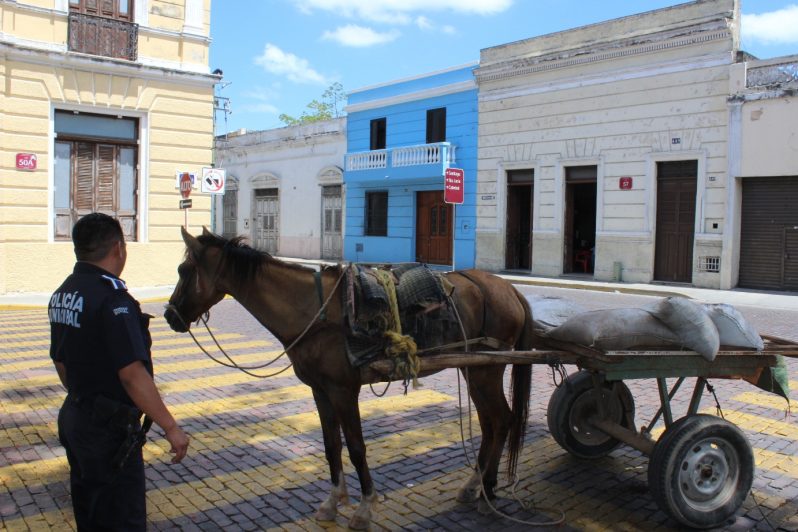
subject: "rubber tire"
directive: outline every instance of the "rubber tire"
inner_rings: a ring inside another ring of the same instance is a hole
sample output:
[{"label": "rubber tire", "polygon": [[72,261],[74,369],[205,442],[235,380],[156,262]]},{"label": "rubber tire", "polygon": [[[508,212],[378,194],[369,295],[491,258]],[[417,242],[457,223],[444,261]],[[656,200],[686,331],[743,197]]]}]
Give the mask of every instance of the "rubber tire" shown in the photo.
[{"label": "rubber tire", "polygon": [[[553,393],[547,406],[547,418],[549,430],[552,436],[563,449],[576,457],[586,459],[595,459],[605,456],[618,447],[623,442],[598,431],[592,431],[583,424],[580,431],[579,419],[586,419],[596,412],[596,393],[590,371],[582,370],[569,376]],[[606,381],[604,387],[608,393],[612,394],[612,388],[615,383],[620,387],[621,400],[614,405],[616,415],[615,420],[624,427],[634,431],[634,400],[627,386],[621,381],[612,382]],[[577,420],[572,419],[572,414],[581,415]]]},{"label": "rubber tire", "polygon": [[[698,414],[681,418],[667,429],[656,444],[649,463],[648,474],[649,487],[653,497],[661,509],[683,525],[694,528],[711,528],[721,526],[735,514],[746,498],[751,489],[755,469],[753,451],[744,433],[735,425],[718,417],[704,414]],[[708,482],[709,492],[706,501],[699,500],[701,495],[695,480],[707,481],[696,474],[690,475],[689,471],[699,471],[699,461],[704,464],[715,464],[714,468],[704,470],[701,476],[718,472],[720,480],[712,479]]]}]

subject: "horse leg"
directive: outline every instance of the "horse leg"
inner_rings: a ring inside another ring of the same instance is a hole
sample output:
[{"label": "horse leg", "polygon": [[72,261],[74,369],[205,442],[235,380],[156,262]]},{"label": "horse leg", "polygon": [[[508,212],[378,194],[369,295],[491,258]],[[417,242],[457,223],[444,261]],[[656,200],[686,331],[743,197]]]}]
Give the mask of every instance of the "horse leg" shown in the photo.
[{"label": "horse leg", "polygon": [[330,468],[332,488],[328,497],[318,509],[314,517],[320,521],[335,521],[337,514],[337,507],[339,503],[348,503],[348,496],[342,466],[341,452],[342,446],[340,431],[340,424],[329,400],[324,392],[313,389],[313,394],[321,420],[326,457]]},{"label": "horse leg", "polygon": [[[502,451],[510,428],[511,412],[504,395],[503,386],[504,366],[490,366],[483,368],[471,368],[467,374],[469,382],[469,394],[477,410],[482,436],[482,441],[477,459],[478,470],[461,490],[463,498],[467,497],[480,480],[485,498],[489,501],[496,498],[494,491],[497,483],[498,469]],[[487,513],[491,510],[484,500],[480,499],[478,509],[482,513]],[[477,473],[481,472],[481,480]]]},{"label": "horse leg", "polygon": [[331,392],[331,399],[341,424],[349,453],[350,459],[358,474],[361,490],[361,502],[350,520],[348,524],[349,528],[356,530],[364,530],[369,528],[371,521],[372,510],[377,501],[377,496],[366,460],[366,449],[363,436],[358,401],[359,387],[354,389],[345,389],[341,388],[336,392]]}]

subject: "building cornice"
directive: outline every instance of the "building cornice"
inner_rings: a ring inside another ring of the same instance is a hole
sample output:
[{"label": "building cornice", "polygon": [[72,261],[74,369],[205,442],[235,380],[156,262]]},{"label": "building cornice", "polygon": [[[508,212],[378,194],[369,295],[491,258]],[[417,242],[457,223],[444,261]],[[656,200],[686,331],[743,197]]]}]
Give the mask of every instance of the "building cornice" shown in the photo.
[{"label": "building cornice", "polygon": [[513,58],[476,69],[475,74],[478,85],[488,82],[594,63],[654,53],[671,49],[688,47],[717,41],[728,40],[731,44],[732,32],[728,29],[714,29],[692,33],[673,35],[646,36],[647,42],[641,42],[639,37],[633,40],[603,43],[603,45],[555,52],[535,57]]},{"label": "building cornice", "polygon": [[102,74],[120,75],[149,80],[166,81],[205,87],[211,86],[219,81],[220,77],[206,72],[195,72],[158,65],[149,65],[142,62],[136,63],[123,60],[61,50],[33,48],[8,42],[0,42],[0,55],[12,60],[52,67],[89,71]]},{"label": "building cornice", "polygon": [[427,78],[467,68],[475,68],[479,66],[479,62],[473,61],[467,63],[439,70],[416,75],[398,79],[363,87],[350,91],[349,94],[355,94],[376,89]]},{"label": "building cornice", "polygon": [[345,107],[345,111],[349,113],[362,111],[415,101],[473,90],[477,88],[476,82],[472,80],[461,82],[404,94],[389,97],[351,105]]},{"label": "building cornice", "polygon": [[705,56],[660,63],[646,68],[629,68],[603,72],[590,76],[580,76],[561,80],[538,83],[531,83],[498,89],[481,88],[479,95],[479,102],[485,102],[583,87],[599,85],[607,83],[650,77],[728,65],[732,62],[731,53],[724,52]]}]

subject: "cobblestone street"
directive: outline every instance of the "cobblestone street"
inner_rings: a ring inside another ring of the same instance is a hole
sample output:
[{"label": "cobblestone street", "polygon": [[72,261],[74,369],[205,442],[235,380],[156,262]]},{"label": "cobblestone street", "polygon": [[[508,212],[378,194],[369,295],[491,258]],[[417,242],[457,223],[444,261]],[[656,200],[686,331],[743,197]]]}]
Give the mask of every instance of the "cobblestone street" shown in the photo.
[{"label": "cobblestone street", "polygon": [[[162,318],[162,303],[147,303],[143,309],[157,316],[151,323],[156,382],[170,407],[192,438],[188,457],[181,465],[168,465],[168,449],[159,428],[152,431],[145,450],[149,523],[152,530],[258,530],[267,529],[312,530],[344,528],[360,497],[356,476],[344,452],[350,503],[342,508],[336,523],[315,523],[313,514],[330,489],[319,421],[309,388],[300,383],[289,370],[271,379],[257,379],[214,362],[201,353],[188,335],[174,334]],[[457,504],[454,496],[467,477],[480,436],[475,414],[459,406],[458,373],[451,369],[422,380],[423,387],[403,393],[402,386],[394,383],[382,398],[383,385],[362,388],[361,409],[370,465],[380,498],[373,530],[529,530],[532,523],[563,519],[567,530],[678,530],[678,524],[659,509],[647,489],[647,456],[624,445],[605,458],[592,461],[577,460],[565,452],[549,435],[544,412],[555,385],[548,366],[535,366],[528,432],[514,487],[500,474],[499,507],[504,516],[478,514],[475,505]],[[0,311],[0,524],[6,530],[70,530],[74,527],[68,491],[68,473],[65,455],[57,440],[55,422],[64,393],[49,359],[49,328],[45,309]],[[798,427],[785,402],[742,381],[713,381],[725,417],[743,430],[753,446],[757,468],[752,492],[728,530],[798,530]],[[280,353],[280,345],[234,301],[226,299],[212,309],[210,324],[219,341],[241,365],[258,365]],[[636,401],[636,424],[648,423],[659,404],[654,381],[628,381]],[[798,398],[798,360],[788,360],[793,400]],[[673,407],[678,418],[689,400],[690,378]],[[706,394],[700,411],[715,414],[714,400]],[[201,342],[212,352],[209,336],[195,327]],[[274,373],[274,366],[256,373]],[[465,444],[461,441],[461,415]]]}]

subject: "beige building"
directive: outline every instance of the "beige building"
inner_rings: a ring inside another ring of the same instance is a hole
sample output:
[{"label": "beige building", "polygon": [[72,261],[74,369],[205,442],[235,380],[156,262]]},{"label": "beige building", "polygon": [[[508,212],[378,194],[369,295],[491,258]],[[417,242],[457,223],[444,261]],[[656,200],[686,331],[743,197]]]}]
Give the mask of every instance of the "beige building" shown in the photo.
[{"label": "beige building", "polygon": [[729,102],[730,109],[729,164],[732,180],[728,192],[727,216],[729,229],[724,235],[724,249],[731,250],[728,258],[732,266],[728,272],[730,285],[765,290],[798,290],[798,170],[798,54],[786,57],[766,60],[749,59],[734,66],[732,70],[732,93]]},{"label": "beige building", "polygon": [[227,171],[225,195],[217,198],[215,224],[216,231],[227,236],[244,235],[256,248],[285,257],[338,260],[342,259],[342,245],[344,201],[342,164],[346,153],[346,117],[261,131],[236,133],[216,139],[216,164]]},{"label": "beige building", "polygon": [[[213,88],[219,77],[210,74],[208,63],[210,0],[0,0],[0,294],[52,291],[71,269],[74,259],[70,236],[71,227],[82,215],[95,210],[113,215],[122,222],[129,244],[125,279],[135,287],[173,284],[184,247],[179,232],[185,216],[178,206],[180,196],[176,186],[176,172],[187,171],[198,175],[212,160],[213,122]],[[191,230],[210,223],[210,197],[195,190],[188,220]]]},{"label": "beige building", "polygon": [[736,181],[730,178],[730,118],[739,106],[729,103],[733,68],[738,67],[739,3],[735,0],[704,0],[484,49],[476,73],[479,90],[479,129],[477,267],[494,270],[515,269],[551,276],[579,272],[602,280],[686,282],[702,287],[727,288],[735,285],[735,225],[730,210]]}]

